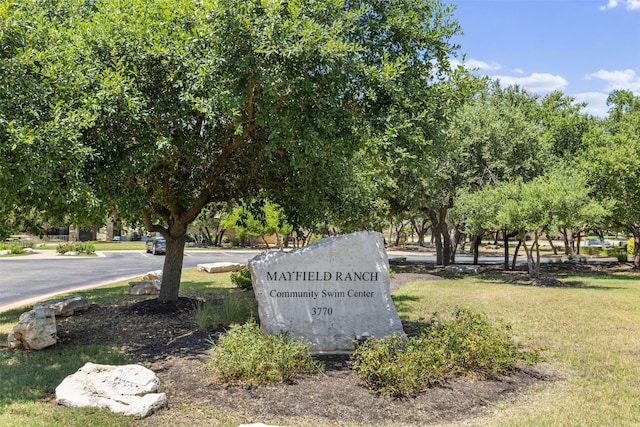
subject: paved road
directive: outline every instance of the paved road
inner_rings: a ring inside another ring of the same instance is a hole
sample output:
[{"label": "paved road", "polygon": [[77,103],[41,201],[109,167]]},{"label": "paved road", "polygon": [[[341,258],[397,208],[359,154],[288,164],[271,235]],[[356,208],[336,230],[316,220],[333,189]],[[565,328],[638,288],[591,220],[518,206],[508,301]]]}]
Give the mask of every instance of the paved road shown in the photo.
[{"label": "paved road", "polygon": [[[43,299],[55,294],[86,288],[143,275],[149,271],[162,269],[165,256],[154,256],[143,251],[112,251],[99,253],[99,257],[68,257],[56,255],[54,251],[41,251],[40,253],[19,257],[0,258],[0,312],[16,306],[28,304],[35,299]],[[253,250],[186,251],[184,259],[184,268],[194,267],[198,264],[214,262],[232,262],[245,263],[260,252]]]}]

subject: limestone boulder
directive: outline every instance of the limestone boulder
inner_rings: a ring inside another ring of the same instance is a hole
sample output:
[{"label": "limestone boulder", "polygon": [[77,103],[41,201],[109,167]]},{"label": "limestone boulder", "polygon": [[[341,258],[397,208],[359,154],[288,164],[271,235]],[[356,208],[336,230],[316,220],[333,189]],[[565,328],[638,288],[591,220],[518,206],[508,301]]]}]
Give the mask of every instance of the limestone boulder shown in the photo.
[{"label": "limestone boulder", "polygon": [[451,264],[445,267],[445,272],[455,274],[478,274],[481,270],[481,266],[477,265]]},{"label": "limestone boulder", "polygon": [[163,272],[162,270],[154,270],[156,271],[151,271],[142,276],[141,280],[144,281],[149,281],[156,280],[161,281]]},{"label": "limestone boulder", "polygon": [[131,288],[130,295],[154,295],[159,293],[161,286],[161,280],[144,280],[142,281],[135,281],[129,282]]},{"label": "limestone boulder", "polygon": [[70,316],[76,313],[88,310],[91,304],[86,298],[80,295],[75,295],[65,298],[54,299],[36,303],[33,309],[44,308],[50,308],[54,310],[56,316],[64,316],[62,317]]},{"label": "limestone boulder", "polygon": [[160,381],[154,372],[140,365],[128,365],[116,366],[90,363],[87,363],[75,373],[66,377],[55,391],[58,404],[73,407],[90,407],[107,408],[113,412],[140,418],[147,417],[157,410],[167,406],[167,398],[165,393],[157,393]]},{"label": "limestone boulder", "polygon": [[47,307],[40,307],[26,312],[21,315],[18,322],[11,330],[8,336],[7,343],[9,348],[14,349],[22,348],[27,349],[40,350],[56,344],[57,338],[57,329],[54,309]]},{"label": "limestone boulder", "polygon": [[197,267],[197,271],[211,273],[233,272],[241,270],[246,266],[244,264],[228,262],[218,262],[214,263],[198,264]]}]

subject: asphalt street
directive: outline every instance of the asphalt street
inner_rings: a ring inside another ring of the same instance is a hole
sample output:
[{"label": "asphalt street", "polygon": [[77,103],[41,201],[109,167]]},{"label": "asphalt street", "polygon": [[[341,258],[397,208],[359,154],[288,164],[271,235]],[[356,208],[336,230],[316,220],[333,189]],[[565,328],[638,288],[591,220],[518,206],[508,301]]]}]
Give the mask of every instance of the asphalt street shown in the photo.
[{"label": "asphalt street", "polygon": [[[142,275],[150,271],[163,269],[164,256],[147,254],[143,251],[111,251],[99,253],[97,257],[73,257],[57,255],[54,251],[40,251],[42,252],[18,257],[0,258],[0,312],[16,306],[28,304],[35,300],[43,299],[55,294],[89,288]],[[185,251],[183,268],[190,268],[202,263],[223,262],[245,263],[260,252],[253,250],[230,250],[226,251]]]}]

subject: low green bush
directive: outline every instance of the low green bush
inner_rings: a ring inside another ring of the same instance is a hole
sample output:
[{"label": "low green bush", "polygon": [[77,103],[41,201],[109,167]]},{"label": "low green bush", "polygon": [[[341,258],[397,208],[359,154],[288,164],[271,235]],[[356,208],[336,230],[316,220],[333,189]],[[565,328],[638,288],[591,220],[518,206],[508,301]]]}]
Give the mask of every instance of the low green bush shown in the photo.
[{"label": "low green bush", "polygon": [[244,268],[236,272],[231,273],[230,277],[231,281],[236,287],[244,289],[251,287],[252,285],[251,273],[248,267],[244,267]]},{"label": "low green bush", "polygon": [[503,323],[491,324],[485,315],[479,314],[460,308],[455,313],[452,320],[444,321],[435,316],[428,326],[424,327],[418,336],[408,338],[406,341],[396,336],[386,337],[380,340],[370,338],[357,345],[352,357],[354,371],[361,376],[369,388],[378,393],[397,397],[414,395],[424,391],[429,387],[443,381],[447,376],[454,375],[470,376],[480,379],[511,371],[518,362],[537,363],[541,358],[539,350],[521,351],[512,341],[510,325]]},{"label": "low green bush", "polygon": [[65,243],[59,243],[56,248],[56,252],[63,254],[67,253],[68,252],[76,252],[76,247],[75,243],[67,242],[63,242]]},{"label": "low green bush", "polygon": [[96,249],[94,244],[90,242],[66,242],[58,244],[55,250],[59,253],[64,254],[68,252],[73,252],[82,253],[86,254],[91,255],[95,254]]},{"label": "low green bush", "polygon": [[520,352],[511,339],[511,325],[501,322],[492,324],[486,316],[466,309],[458,309],[455,313],[453,319],[446,322],[434,321],[431,327],[426,330],[427,342],[433,342],[443,348],[448,364],[447,371],[452,374],[471,375],[475,377],[485,378],[509,371],[520,361],[530,361],[530,355]]},{"label": "low green bush", "polygon": [[599,255],[604,252],[603,251],[600,247],[594,246],[586,246],[582,248],[581,249],[581,254],[586,255]]},{"label": "low green bush", "polygon": [[23,248],[23,247],[13,243],[0,243],[0,250],[10,250],[12,254],[21,254],[25,252]]},{"label": "low green bush", "polygon": [[96,249],[94,244],[90,242],[79,242],[81,243],[77,243],[77,250],[78,252],[92,255],[95,254]]},{"label": "low green bush", "polygon": [[221,335],[217,343],[212,345],[212,357],[206,366],[213,371],[216,378],[223,383],[249,386],[275,382],[291,382],[294,378],[307,374],[318,373],[322,371],[322,365],[311,356],[310,350],[311,344],[302,340],[295,339],[286,334],[276,335],[268,335],[261,332],[259,327],[253,320],[243,325],[234,324],[227,332]]},{"label": "low green bush", "polygon": [[628,254],[626,250],[622,249],[618,249],[618,250],[612,252],[611,255],[612,256],[616,258],[617,258],[618,262],[627,262],[628,260]]},{"label": "low green bush", "polygon": [[445,358],[441,348],[424,343],[426,336],[411,337],[405,342],[404,337],[393,335],[378,340],[370,338],[357,346],[352,356],[352,368],[364,381],[368,388],[378,393],[397,397],[415,395],[440,382],[444,379],[446,372]]}]

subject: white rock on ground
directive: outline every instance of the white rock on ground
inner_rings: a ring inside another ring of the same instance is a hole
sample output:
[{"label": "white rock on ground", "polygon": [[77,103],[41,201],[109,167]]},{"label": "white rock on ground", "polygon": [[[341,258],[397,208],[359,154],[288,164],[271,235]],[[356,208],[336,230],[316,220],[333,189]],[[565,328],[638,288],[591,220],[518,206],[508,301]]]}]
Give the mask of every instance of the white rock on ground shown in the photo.
[{"label": "white rock on ground", "polygon": [[481,271],[481,266],[477,265],[452,264],[445,267],[445,271],[449,273],[460,274],[477,274]]},{"label": "white rock on ground", "polygon": [[149,295],[158,294],[161,287],[161,283],[160,280],[147,280],[143,281],[133,281],[128,283],[131,287],[130,294],[133,295]]},{"label": "white rock on ground", "polygon": [[213,273],[232,272],[242,270],[245,266],[244,264],[228,262],[218,262],[214,263],[198,264],[197,267],[197,271],[204,272]]},{"label": "white rock on ground", "polygon": [[142,276],[141,280],[143,281],[160,280],[162,279],[163,270],[156,270],[155,271],[151,271]]},{"label": "white rock on ground", "polygon": [[91,303],[84,297],[80,295],[74,295],[69,297],[49,300],[36,303],[33,309],[44,308],[50,308],[54,310],[56,316],[70,316],[76,313],[85,311],[90,307]]},{"label": "white rock on ground", "polygon": [[68,375],[55,390],[58,404],[73,407],[90,407],[107,408],[113,412],[140,418],[147,417],[157,410],[167,406],[166,393],[156,393],[161,382],[154,372],[140,365],[127,365],[117,366],[96,364],[88,362],[73,375]]},{"label": "white rock on ground", "polygon": [[20,317],[18,322],[11,330],[7,339],[7,344],[9,348],[16,349],[22,348],[27,349],[39,350],[56,344],[57,338],[57,329],[55,316],[55,312],[52,308],[46,307],[42,307],[23,313]]}]

